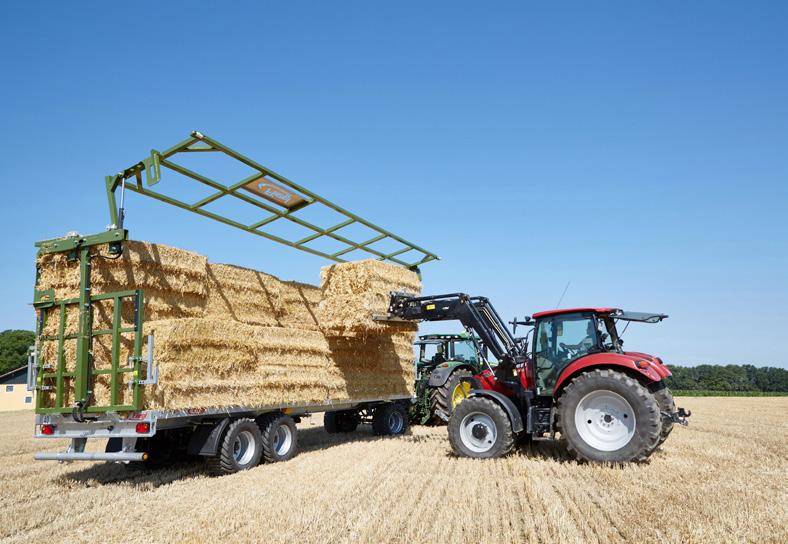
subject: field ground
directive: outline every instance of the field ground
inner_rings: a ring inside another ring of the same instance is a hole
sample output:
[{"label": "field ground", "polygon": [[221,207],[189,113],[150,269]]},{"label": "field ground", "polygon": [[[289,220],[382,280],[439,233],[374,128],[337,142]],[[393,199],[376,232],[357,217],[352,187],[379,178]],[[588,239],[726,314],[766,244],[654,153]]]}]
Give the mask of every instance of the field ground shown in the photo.
[{"label": "field ground", "polygon": [[495,542],[788,542],[788,397],[775,398],[681,398],[679,404],[694,410],[689,428],[678,428],[648,464],[619,467],[580,465],[567,459],[561,448],[547,444],[526,447],[503,459],[487,461],[453,458],[443,427],[416,427],[405,437],[378,439],[367,428],[345,436],[327,435],[321,427],[322,417],[316,415],[300,424],[302,451],[294,460],[224,477],[207,477],[197,463],[162,471],[133,473],[118,465],[33,462],[31,453],[46,446],[51,450],[62,449],[63,442],[31,439],[33,417],[30,412],[0,413],[0,483],[0,541],[5,542],[217,542]]}]

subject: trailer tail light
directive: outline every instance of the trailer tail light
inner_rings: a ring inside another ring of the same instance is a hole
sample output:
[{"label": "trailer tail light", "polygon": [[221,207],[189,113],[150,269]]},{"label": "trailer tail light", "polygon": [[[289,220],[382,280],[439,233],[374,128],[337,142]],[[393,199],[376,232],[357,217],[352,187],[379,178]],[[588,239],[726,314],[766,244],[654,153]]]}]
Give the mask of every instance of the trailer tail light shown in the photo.
[{"label": "trailer tail light", "polygon": [[141,434],[146,434],[150,432],[150,423],[146,422],[136,423],[135,429],[136,433]]},{"label": "trailer tail light", "polygon": [[49,424],[42,424],[40,430],[42,435],[53,435],[54,433],[55,428],[53,425]]}]

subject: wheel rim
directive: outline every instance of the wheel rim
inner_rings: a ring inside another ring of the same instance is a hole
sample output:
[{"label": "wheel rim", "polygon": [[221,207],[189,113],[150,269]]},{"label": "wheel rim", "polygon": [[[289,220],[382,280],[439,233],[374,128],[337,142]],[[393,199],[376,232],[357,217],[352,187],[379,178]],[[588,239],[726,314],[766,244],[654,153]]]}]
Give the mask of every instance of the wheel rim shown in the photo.
[{"label": "wheel rim", "polygon": [[275,435],[274,434],[273,448],[276,454],[280,456],[285,455],[290,450],[292,442],[292,433],[289,427],[285,425],[280,425],[277,429]]},{"label": "wheel rim", "polygon": [[597,450],[609,452],[618,450],[626,446],[635,434],[636,426],[636,418],[631,405],[624,397],[612,391],[604,390],[599,390],[590,393],[581,399],[575,411],[575,425],[579,435],[584,442]]},{"label": "wheel rim", "polygon": [[471,385],[467,382],[462,382],[454,388],[452,393],[451,402],[453,410],[461,402],[466,399],[471,390]]},{"label": "wheel rim", "polygon": [[475,453],[484,453],[490,450],[495,444],[497,437],[497,427],[493,420],[486,414],[479,412],[472,412],[464,417],[460,424],[460,437],[463,444],[470,450]]},{"label": "wheel rim", "polygon": [[402,415],[399,411],[394,410],[389,414],[388,419],[388,424],[389,430],[391,434],[396,434],[402,431],[404,423],[404,419]]},{"label": "wheel rim", "polygon": [[255,441],[254,437],[250,431],[243,430],[236,437],[233,444],[233,456],[236,462],[240,465],[248,464],[254,456],[255,446],[254,448]]}]

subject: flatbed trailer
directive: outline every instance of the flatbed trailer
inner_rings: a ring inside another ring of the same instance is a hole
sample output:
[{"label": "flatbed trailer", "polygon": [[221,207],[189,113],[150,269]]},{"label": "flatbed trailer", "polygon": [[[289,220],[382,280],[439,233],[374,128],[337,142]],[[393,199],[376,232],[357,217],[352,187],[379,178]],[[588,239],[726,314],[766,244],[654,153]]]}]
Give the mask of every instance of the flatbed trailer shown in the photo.
[{"label": "flatbed trailer", "polygon": [[[375,259],[392,262],[419,272],[418,267],[438,256],[338,206],[209,137],[194,131],[187,139],[164,151],[152,151],[149,157],[115,175],[104,178],[111,223],[104,232],[83,236],[76,233],[37,243],[39,254],[62,253],[79,263],[80,289],[78,298],[56,300],[54,290],[38,290],[38,274],[33,304],[39,313],[36,330],[36,343],[28,361],[28,389],[37,393],[34,437],[71,439],[67,451],[34,453],[35,460],[142,462],[151,465],[164,464],[185,455],[206,457],[219,473],[229,473],[253,467],[260,462],[285,461],[297,453],[297,423],[304,416],[323,412],[325,429],[331,433],[354,431],[359,424],[370,423],[377,435],[400,434],[408,427],[407,409],[414,399],[407,395],[391,395],[374,398],[327,400],[314,404],[293,404],[196,407],[172,411],[144,409],[141,388],[158,383],[152,336],[148,336],[147,359],[143,359],[145,312],[144,291],[133,289],[111,293],[91,294],[91,247],[106,244],[110,255],[120,256],[129,233],[124,227],[126,189],[278,243],[341,263],[351,251],[360,251]],[[255,173],[233,184],[223,184],[175,163],[172,157],[196,152],[222,154],[252,169]],[[134,324],[123,327],[118,309],[109,328],[94,331],[92,324],[92,303],[113,298],[117,310],[121,300],[131,300],[134,305]],[[216,192],[195,202],[186,201],[156,186],[167,169]],[[223,198],[255,206],[268,215],[251,224],[204,208]],[[99,335],[111,335],[113,345],[111,369],[96,370],[92,364],[92,339]],[[321,226],[298,215],[300,210],[310,207],[324,208],[345,218],[333,226]],[[312,232],[308,237],[292,241],[266,230],[275,221],[293,223]],[[101,373],[111,375],[111,401],[99,406],[92,397],[92,381]],[[78,332],[68,334],[62,325],[67,307],[79,307]],[[133,349],[126,365],[119,358],[119,335],[134,334]],[[59,311],[61,325],[56,335],[44,335],[45,312]],[[331,253],[305,245],[323,236],[345,247]],[[375,233],[372,238],[356,240],[341,229],[356,223]],[[42,342],[56,342],[58,346],[56,361],[40,361]],[[73,367],[66,367],[63,342],[76,341]],[[86,451],[88,439],[108,440],[104,452]],[[73,403],[67,403],[63,388],[64,377],[73,381]],[[385,253],[373,245],[383,240],[402,245]],[[42,403],[44,391],[54,391],[54,406]],[[119,389],[127,385],[132,395],[121,395]]]}]

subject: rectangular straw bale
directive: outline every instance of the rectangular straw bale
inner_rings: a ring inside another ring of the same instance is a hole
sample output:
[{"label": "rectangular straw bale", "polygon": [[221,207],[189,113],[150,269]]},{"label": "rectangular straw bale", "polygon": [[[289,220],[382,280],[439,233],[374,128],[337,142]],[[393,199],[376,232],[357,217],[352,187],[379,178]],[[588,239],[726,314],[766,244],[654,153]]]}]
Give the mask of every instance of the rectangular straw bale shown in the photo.
[{"label": "rectangular straw bale", "polygon": [[419,294],[421,290],[421,283],[416,273],[394,264],[373,260],[366,260],[337,264],[321,268],[321,282],[322,300],[319,306],[318,319],[324,332],[328,335],[337,336],[360,334],[388,334],[418,330],[414,323],[381,322],[372,320],[373,315],[385,315],[388,310],[391,291],[399,291]]},{"label": "rectangular straw bale", "polygon": [[[144,291],[146,319],[165,319],[181,317],[198,317],[204,315],[206,298],[207,261],[205,257],[192,252],[159,244],[137,241],[126,241],[122,256],[116,259],[108,258],[107,246],[96,246],[93,250],[91,284],[93,294],[139,289]],[[79,261],[69,261],[65,253],[53,253],[40,256],[38,262],[40,273],[38,288],[42,290],[54,289],[56,299],[75,298],[79,296]]]},{"label": "rectangular straw bale", "polygon": [[371,398],[390,395],[413,395],[413,389],[415,374],[413,350],[412,344],[415,336],[414,332],[401,332],[390,335],[376,335],[353,337],[327,337],[331,352],[332,368],[332,375],[339,378],[339,386],[336,380],[331,380],[332,385],[329,389],[329,397],[333,399],[348,399]]},{"label": "rectangular straw bale", "polygon": [[223,318],[253,325],[276,326],[280,325],[279,315],[281,282],[278,278],[258,271],[233,265],[208,263],[207,268],[208,278],[206,316],[213,318]]},{"label": "rectangular straw bale", "polygon": [[281,326],[312,330],[319,330],[317,314],[322,295],[320,288],[309,284],[292,281],[285,281],[280,284],[280,302],[278,310],[279,322]]}]

